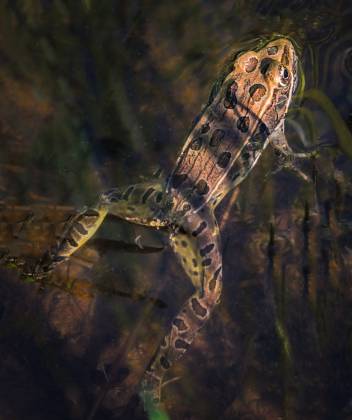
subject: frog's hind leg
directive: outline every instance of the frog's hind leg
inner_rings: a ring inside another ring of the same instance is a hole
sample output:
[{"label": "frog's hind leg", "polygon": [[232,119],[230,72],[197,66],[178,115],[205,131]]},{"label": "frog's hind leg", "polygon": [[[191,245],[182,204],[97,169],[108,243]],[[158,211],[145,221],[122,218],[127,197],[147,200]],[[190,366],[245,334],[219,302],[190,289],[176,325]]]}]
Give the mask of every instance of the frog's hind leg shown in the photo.
[{"label": "frog's hind leg", "polygon": [[107,209],[108,214],[116,216],[124,220],[141,225],[159,227],[167,223],[160,220],[160,209],[166,206],[166,196],[164,193],[164,184],[157,180],[154,181],[131,185],[125,188],[116,188],[103,193],[100,200],[100,204]]},{"label": "frog's hind leg", "polygon": [[96,232],[109,213],[127,221],[134,223],[158,228],[166,225],[166,221],[160,219],[160,211],[161,207],[164,203],[163,182],[155,181],[131,185],[124,188],[116,188],[105,192],[101,196],[98,202],[94,207],[86,209],[78,213],[68,222],[66,227],[62,236],[54,248],[47,252],[41,260],[36,270],[36,275],[38,276],[47,274],[51,271],[60,263],[66,260],[86,243]]},{"label": "frog's hind leg", "polygon": [[219,230],[211,210],[209,209],[200,214],[190,215],[179,232],[172,234],[170,239],[172,247],[178,256],[184,269],[195,287],[195,291],[172,321],[171,329],[156,352],[152,362],[146,372],[142,384],[142,395],[145,405],[155,405],[159,404],[163,376],[175,361],[183,356],[193,341],[197,333],[209,318],[215,306],[219,302],[222,284],[222,264],[219,239]]}]

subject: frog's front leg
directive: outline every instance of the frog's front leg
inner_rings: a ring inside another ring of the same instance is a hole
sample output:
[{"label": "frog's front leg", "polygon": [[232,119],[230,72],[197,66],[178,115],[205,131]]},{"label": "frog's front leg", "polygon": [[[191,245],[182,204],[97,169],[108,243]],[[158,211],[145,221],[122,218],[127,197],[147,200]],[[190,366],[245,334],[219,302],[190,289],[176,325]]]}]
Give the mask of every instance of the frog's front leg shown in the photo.
[{"label": "frog's front leg", "polygon": [[163,376],[175,361],[182,357],[191,344],[199,330],[209,318],[215,306],[219,302],[222,284],[222,260],[220,250],[219,230],[211,210],[205,209],[199,213],[190,215],[184,222],[177,233],[172,233],[170,237],[171,246],[179,258],[182,265],[195,288],[195,292],[185,303],[180,311],[173,319],[171,329],[156,352],[152,362],[146,372],[142,384],[142,396],[145,406],[157,406],[160,401],[160,396]]},{"label": "frog's front leg", "polygon": [[281,159],[288,164],[292,163],[295,159],[307,159],[316,157],[318,155],[319,145],[312,150],[303,152],[294,152],[288,143],[287,139],[284,132],[284,123],[281,123],[271,134],[269,137],[269,141],[272,146],[275,150]]},{"label": "frog's front leg", "polygon": [[160,219],[161,211],[164,201],[165,196],[163,192],[164,188],[164,184],[159,181],[152,181],[128,186],[124,188],[118,188],[112,189],[102,194],[98,202],[94,207],[86,209],[76,214],[68,223],[61,238],[53,249],[47,252],[42,259],[36,269],[36,276],[46,275],[51,271],[59,264],[66,260],[86,243],[96,232],[109,213],[120,218],[134,223],[158,228],[167,225],[166,221]]},{"label": "frog's front leg", "polygon": [[302,152],[294,152],[288,143],[284,131],[284,127],[283,122],[269,137],[269,141],[273,148],[274,148],[277,159],[275,164],[276,168],[270,173],[274,174],[284,169],[292,170],[293,171],[306,181],[310,181],[311,180],[310,176],[306,175],[300,168],[297,163],[297,160],[307,159],[311,159],[318,156],[319,145],[314,149],[310,151]]}]

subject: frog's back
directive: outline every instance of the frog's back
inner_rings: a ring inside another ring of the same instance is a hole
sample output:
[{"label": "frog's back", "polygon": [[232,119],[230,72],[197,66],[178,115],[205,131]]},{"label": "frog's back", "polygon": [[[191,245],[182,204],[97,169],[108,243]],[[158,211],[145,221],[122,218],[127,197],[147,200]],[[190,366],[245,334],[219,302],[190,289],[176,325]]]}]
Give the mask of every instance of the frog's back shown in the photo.
[{"label": "frog's back", "polygon": [[206,203],[215,200],[234,185],[240,183],[248,174],[267,144],[267,138],[279,125],[284,118],[291,99],[296,77],[296,54],[290,41],[282,38],[266,45],[257,51],[250,51],[236,57],[220,87],[214,95],[197,123],[189,135],[166,188],[174,198],[174,210],[182,212],[197,211]]}]

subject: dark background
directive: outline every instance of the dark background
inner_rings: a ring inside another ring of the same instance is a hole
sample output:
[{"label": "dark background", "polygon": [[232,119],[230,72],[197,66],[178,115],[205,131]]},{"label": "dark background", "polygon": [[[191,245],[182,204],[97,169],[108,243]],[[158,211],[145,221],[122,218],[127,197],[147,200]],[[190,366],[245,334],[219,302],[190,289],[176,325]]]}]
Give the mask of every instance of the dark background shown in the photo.
[{"label": "dark background", "polygon": [[[217,213],[223,239],[224,283],[222,302],[184,359],[170,371],[170,378],[180,377],[163,389],[165,409],[171,419],[352,419],[352,339],[351,288],[352,244],[351,240],[352,74],[352,8],[349,1],[200,1],[13,0],[0,3],[0,244],[17,257],[35,259],[53,244],[65,218],[77,208],[94,203],[101,191],[110,187],[126,185],[151,175],[158,166],[170,171],[192,122],[203,106],[227,56],[234,50],[255,46],[259,38],[280,34],[292,37],[299,46],[302,69],[300,89],[287,117],[287,136],[297,151],[320,142],[329,144],[316,159],[301,166],[313,181],[307,183],[288,170],[271,175],[276,156],[268,149],[249,178],[243,184],[239,195],[226,198]],[[136,394],[140,378],[168,325],[192,289],[171,251],[163,246],[165,239],[162,234],[109,219],[96,237],[44,285],[20,277],[8,264],[0,271],[0,418],[15,420],[68,419],[147,419]],[[145,248],[142,252],[133,242],[140,235]]]}]

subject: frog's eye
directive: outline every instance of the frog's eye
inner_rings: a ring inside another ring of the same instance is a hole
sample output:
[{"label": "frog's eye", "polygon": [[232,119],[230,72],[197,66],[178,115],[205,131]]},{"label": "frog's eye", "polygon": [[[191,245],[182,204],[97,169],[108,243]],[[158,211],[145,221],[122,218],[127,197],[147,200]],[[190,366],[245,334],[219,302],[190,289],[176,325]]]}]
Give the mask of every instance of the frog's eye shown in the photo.
[{"label": "frog's eye", "polygon": [[288,84],[289,80],[289,72],[287,68],[283,66],[280,66],[279,72],[280,76],[280,86],[286,86]]}]

